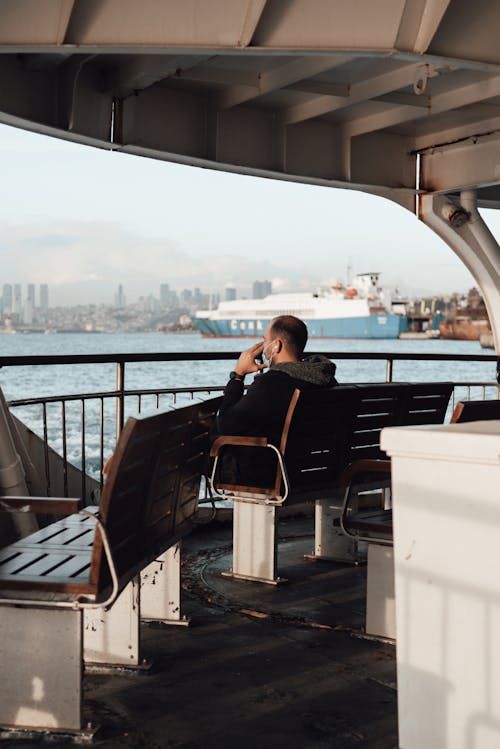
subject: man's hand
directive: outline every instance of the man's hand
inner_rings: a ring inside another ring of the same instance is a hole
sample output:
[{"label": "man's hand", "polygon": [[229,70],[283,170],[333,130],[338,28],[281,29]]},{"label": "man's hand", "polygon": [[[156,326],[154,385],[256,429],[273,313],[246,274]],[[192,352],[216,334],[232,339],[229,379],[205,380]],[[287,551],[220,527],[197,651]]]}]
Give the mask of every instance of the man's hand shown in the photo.
[{"label": "man's hand", "polygon": [[259,342],[248,349],[242,352],[239,358],[234,371],[239,375],[244,376],[247,374],[257,372],[263,370],[267,365],[263,363],[258,365],[254,360],[261,355],[264,348],[264,342]]}]

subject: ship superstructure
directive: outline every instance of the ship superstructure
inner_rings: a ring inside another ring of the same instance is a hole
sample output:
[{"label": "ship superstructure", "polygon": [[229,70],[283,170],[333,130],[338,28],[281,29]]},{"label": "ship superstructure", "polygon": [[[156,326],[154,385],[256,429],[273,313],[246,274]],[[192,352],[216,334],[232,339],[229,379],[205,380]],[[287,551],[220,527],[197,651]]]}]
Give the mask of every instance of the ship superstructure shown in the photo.
[{"label": "ship superstructure", "polygon": [[204,336],[217,337],[257,337],[262,335],[269,321],[278,315],[294,315],[306,321],[310,338],[396,338],[407,329],[407,319],[405,315],[391,313],[385,304],[383,292],[379,286],[379,273],[363,273],[356,276],[353,284],[347,286],[339,283],[314,293],[304,292],[271,294],[262,299],[249,299],[221,302],[216,310],[200,310],[193,320]]}]

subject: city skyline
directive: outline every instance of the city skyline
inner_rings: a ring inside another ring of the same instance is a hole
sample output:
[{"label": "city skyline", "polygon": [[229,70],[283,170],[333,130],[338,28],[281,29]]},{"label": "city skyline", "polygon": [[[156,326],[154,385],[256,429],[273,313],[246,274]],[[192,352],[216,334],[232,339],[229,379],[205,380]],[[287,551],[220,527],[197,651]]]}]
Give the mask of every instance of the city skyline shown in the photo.
[{"label": "city skyline", "polygon": [[[101,304],[112,299],[120,282],[131,300],[149,294],[161,277],[177,288],[203,286],[210,293],[228,284],[248,292],[254,279],[269,278],[275,290],[310,289],[322,284],[346,279],[348,266],[353,274],[380,270],[383,285],[409,295],[463,292],[476,284],[464,266],[442,241],[402,207],[364,193],[281,182],[188,167],[86,147],[0,125],[0,143],[4,180],[10,187],[3,199],[3,216],[0,220],[0,253],[11,278],[23,283],[49,282],[54,305],[90,301]],[[487,218],[493,231],[500,235],[500,218],[491,210]]]}]

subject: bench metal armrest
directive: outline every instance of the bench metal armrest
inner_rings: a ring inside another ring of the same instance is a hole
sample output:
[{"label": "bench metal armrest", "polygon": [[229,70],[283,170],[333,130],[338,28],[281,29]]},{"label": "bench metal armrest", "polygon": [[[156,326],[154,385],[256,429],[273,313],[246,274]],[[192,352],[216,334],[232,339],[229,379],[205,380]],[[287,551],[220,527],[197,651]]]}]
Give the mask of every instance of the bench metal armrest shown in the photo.
[{"label": "bench metal armrest", "polygon": [[347,466],[344,470],[340,478],[340,486],[344,493],[343,503],[340,518],[340,526],[345,535],[349,536],[357,540],[371,542],[375,541],[381,544],[388,545],[392,544],[390,540],[373,536],[367,537],[351,532],[347,526],[346,519],[350,509],[351,490],[354,479],[361,477],[368,474],[378,473],[382,475],[391,476],[391,460],[375,460],[369,459],[355,461]]},{"label": "bench metal armrest", "polygon": [[31,513],[68,515],[78,513],[82,506],[82,499],[73,498],[35,497],[27,496],[0,496],[0,512],[16,512]]},{"label": "bench metal armrest", "polygon": [[[289,495],[289,482],[287,473],[282,454],[276,446],[268,442],[268,438],[262,437],[236,436],[229,435],[217,438],[212,445],[210,452],[210,457],[215,457],[210,478],[210,482],[213,492],[218,496],[224,498],[228,497],[224,493],[217,488],[215,481],[216,472],[220,455],[221,449],[227,446],[254,447],[263,447],[272,449],[276,454],[284,486],[284,493],[274,499],[268,498],[263,499],[239,497],[241,501],[247,501],[252,503],[261,502],[268,505],[274,505],[281,506]],[[239,486],[237,490],[250,493],[254,492],[259,487],[243,486]]]}]

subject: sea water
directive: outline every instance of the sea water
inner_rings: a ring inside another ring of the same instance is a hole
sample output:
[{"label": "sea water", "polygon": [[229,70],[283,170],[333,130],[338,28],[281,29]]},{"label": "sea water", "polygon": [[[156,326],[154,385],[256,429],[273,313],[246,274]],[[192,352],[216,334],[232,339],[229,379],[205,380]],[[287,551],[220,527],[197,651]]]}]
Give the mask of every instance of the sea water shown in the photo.
[{"label": "sea water", "polygon": [[[220,339],[204,338],[197,334],[125,334],[48,334],[0,335],[0,356],[143,353],[192,352],[239,352],[256,341],[245,338],[230,338]],[[0,386],[8,400],[32,397],[113,390],[116,386],[116,365],[111,364],[4,367],[0,372]],[[126,389],[224,385],[236,360],[224,361],[174,362],[142,362],[126,364]],[[336,352],[364,353],[465,354],[481,356],[491,352],[483,350],[478,341],[426,340],[314,340],[309,341],[306,351],[333,353],[334,361]],[[469,381],[495,381],[495,362],[468,362],[404,361],[394,363],[393,380],[417,381],[438,380]],[[337,362],[337,375],[340,382],[385,381],[385,361],[339,360]]]},{"label": "sea water", "polygon": [[[223,386],[235,364],[237,353],[256,342],[246,338],[207,339],[196,333],[176,334],[126,334],[59,333],[55,334],[17,334],[0,336],[0,356],[145,353],[192,352],[234,352],[230,360],[186,362],[141,362],[126,364],[125,385],[126,390],[165,388],[178,388]],[[116,389],[116,364],[36,365],[4,367],[0,370],[0,385],[7,400],[110,391]],[[329,352],[335,362],[335,352],[357,353],[465,354],[481,356],[487,354],[477,341],[438,340],[310,340],[306,352]],[[447,362],[423,361],[394,361],[393,380],[400,381],[496,382],[496,362]],[[337,378],[339,382],[378,382],[386,380],[386,360],[347,360],[337,359]],[[85,408],[86,470],[96,476],[99,472],[100,435],[99,430],[99,401],[87,401]],[[76,465],[81,466],[81,402],[66,405],[68,459]],[[61,404],[48,404],[47,409],[47,423],[49,443],[58,452],[62,452]],[[112,452],[115,442],[115,406],[113,398],[104,401],[104,456]],[[14,413],[38,434],[44,433],[40,404],[15,408]],[[141,403],[141,414],[153,412],[157,405],[153,396],[145,396]],[[126,400],[125,416],[136,415],[138,411],[138,398],[132,397]],[[170,396],[163,396],[159,403],[162,409],[175,407]],[[473,397],[484,397],[479,387]],[[187,403],[187,399],[180,398],[177,405]],[[495,397],[493,390],[485,397]],[[210,396],[206,393],[196,397],[204,398]]]}]

